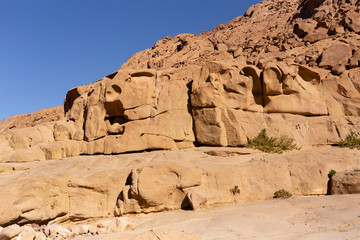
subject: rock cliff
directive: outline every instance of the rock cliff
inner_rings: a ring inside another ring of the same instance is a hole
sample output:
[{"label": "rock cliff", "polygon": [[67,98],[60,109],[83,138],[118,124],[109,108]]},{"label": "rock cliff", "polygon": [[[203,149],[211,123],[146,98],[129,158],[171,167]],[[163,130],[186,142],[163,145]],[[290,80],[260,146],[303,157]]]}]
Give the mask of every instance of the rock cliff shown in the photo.
[{"label": "rock cliff", "polygon": [[19,135],[16,130],[8,132],[2,143],[8,150],[2,161],[9,161],[15,149],[15,159],[25,151],[28,159],[51,159],[82,154],[135,152],[150,149],[177,149],[201,145],[224,146],[243,146],[263,128],[268,128],[272,135],[289,134],[300,146],[326,144],[335,144],[352,130],[356,132],[360,131],[359,123],[360,105],[360,77],[359,73],[360,51],[360,38],[358,28],[359,2],[353,1],[264,1],[248,9],[245,15],[198,35],[181,34],[172,38],[166,36],[151,48],[135,54],[117,71],[92,84],[74,88],[67,93],[64,105],[66,120],[27,130]]}]

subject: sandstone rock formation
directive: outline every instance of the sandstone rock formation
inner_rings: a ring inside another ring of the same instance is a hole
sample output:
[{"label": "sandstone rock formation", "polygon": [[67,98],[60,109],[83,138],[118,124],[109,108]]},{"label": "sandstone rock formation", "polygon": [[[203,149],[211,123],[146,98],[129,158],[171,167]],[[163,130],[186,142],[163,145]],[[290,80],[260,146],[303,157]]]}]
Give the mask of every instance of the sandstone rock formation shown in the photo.
[{"label": "sandstone rock formation", "polygon": [[[287,189],[295,196],[327,194],[328,172],[332,169],[339,171],[348,171],[360,168],[360,151],[331,147],[327,147],[287,152],[283,154],[267,154],[244,148],[214,148],[202,147],[175,151],[160,151],[112,156],[97,155],[76,157],[63,160],[42,161],[33,163],[0,163],[0,226],[7,226],[14,223],[23,224],[34,223],[38,224],[55,223],[68,224],[81,221],[123,216],[130,213],[147,213],[183,209],[187,210],[207,208],[230,203],[272,199],[274,192],[280,189]],[[231,190],[236,184],[242,192],[234,195]]]},{"label": "sandstone rock formation", "polygon": [[15,129],[29,127],[33,127],[44,123],[62,120],[64,119],[64,112],[63,107],[59,106],[60,107],[52,107],[48,109],[40,109],[38,112],[18,115],[13,116],[0,121],[0,133],[4,132],[11,129]]},{"label": "sandstone rock formation", "polygon": [[[92,84],[76,87],[67,92],[64,104],[64,120],[61,116],[62,110],[56,107],[48,117],[39,112],[26,118],[16,117],[2,121],[0,127],[0,214],[0,226],[31,223],[66,223],[109,217],[116,217],[131,213],[144,213],[180,209],[199,209],[229,203],[269,199],[276,190],[285,188],[297,196],[327,193],[327,173],[331,168],[340,171],[359,169],[359,150],[344,150],[330,147],[308,150],[308,146],[336,144],[351,131],[360,133],[360,68],[359,1],[324,0],[320,1],[268,0],[250,8],[244,15],[199,35],[186,34],[163,38],[151,48],[135,54],[117,71]],[[272,136],[287,135],[295,139],[296,143],[305,149],[279,156],[259,153],[247,149],[226,147],[242,147],[265,127]],[[105,155],[139,152],[150,150],[173,150],[184,149],[176,152],[156,152],[116,156]],[[242,190],[240,195],[232,194],[230,189],[237,185]],[[201,148],[187,149],[197,146],[216,146],[225,148]],[[104,154],[97,156],[78,156]]]},{"label": "sandstone rock formation", "polygon": [[341,172],[337,173],[333,176],[332,177],[330,181],[330,194],[334,195],[339,194],[356,194],[360,193],[360,170],[356,168],[356,171]]},{"label": "sandstone rock formation", "polygon": [[158,42],[150,49],[137,53],[117,71],[92,84],[74,88],[67,93],[64,106],[66,116],[64,121],[47,123],[30,129],[7,131],[0,139],[3,154],[0,161],[28,161],[60,158],[85,154],[112,154],[141,151],[149,149],[179,149],[201,145],[224,146],[243,146],[263,128],[269,128],[269,132],[275,136],[286,134],[295,139],[298,145],[335,144],[346,136],[350,131],[359,132],[360,96],[360,77],[359,73],[360,51],[360,37],[357,31],[358,2],[327,1],[279,1],[269,0],[252,7],[242,16],[199,35],[181,34],[172,38],[166,37]]}]

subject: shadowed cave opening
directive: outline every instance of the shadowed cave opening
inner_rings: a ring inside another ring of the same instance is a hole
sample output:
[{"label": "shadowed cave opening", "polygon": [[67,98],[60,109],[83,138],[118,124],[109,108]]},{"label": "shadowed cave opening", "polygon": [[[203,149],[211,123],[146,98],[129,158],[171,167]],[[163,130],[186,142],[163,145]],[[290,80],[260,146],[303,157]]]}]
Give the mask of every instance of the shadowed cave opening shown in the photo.
[{"label": "shadowed cave opening", "polygon": [[77,89],[78,88],[75,88],[71,90],[66,94],[64,105],[64,112],[65,114],[72,108],[75,101],[79,96],[80,98],[80,94]]},{"label": "shadowed cave opening", "polygon": [[114,79],[115,77],[118,73],[118,71],[117,71],[115,72],[114,72],[106,76],[106,77],[110,79]]},{"label": "shadowed cave opening", "polygon": [[187,195],[186,195],[182,203],[181,204],[181,209],[183,210],[190,211],[194,210],[190,201],[190,200]]},{"label": "shadowed cave opening", "polygon": [[253,68],[249,67],[246,67],[242,69],[243,74],[248,77],[251,78],[252,78],[253,82],[252,94],[254,98],[256,104],[264,107],[266,105],[263,96],[263,75],[262,71],[259,77],[256,72]]},{"label": "shadowed cave opening", "polygon": [[117,123],[121,125],[126,123],[130,121],[123,116],[114,116],[112,117],[105,117],[105,121],[108,120],[111,125],[115,125],[113,124]]}]

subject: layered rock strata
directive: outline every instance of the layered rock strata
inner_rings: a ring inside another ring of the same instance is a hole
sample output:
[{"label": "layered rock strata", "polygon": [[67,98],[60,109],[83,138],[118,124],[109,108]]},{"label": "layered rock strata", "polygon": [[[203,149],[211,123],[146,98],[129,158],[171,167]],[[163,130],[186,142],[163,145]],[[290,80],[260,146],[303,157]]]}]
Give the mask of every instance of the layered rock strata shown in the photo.
[{"label": "layered rock strata", "polygon": [[59,106],[57,107],[53,107],[46,109],[41,109],[37,112],[33,113],[23,114],[13,116],[0,121],[0,133],[5,132],[12,129],[17,129],[21,128],[32,127],[45,123],[57,121],[65,119],[64,115],[64,111],[63,107]]},{"label": "layered rock strata", "polygon": [[[70,225],[75,222],[122,216],[133,213],[147,213],[182,209],[187,210],[207,208],[230,203],[272,199],[275,191],[285,188],[295,196],[327,194],[328,172],[332,169],[342,172],[360,168],[360,151],[333,147],[326,147],[288,152],[283,154],[266,154],[243,148],[216,148],[202,147],[175,151],[156,151],[145,153],[127,154],[115,156],[84,156],[58,160],[44,161],[32,163],[0,163],[0,226],[6,226],[16,223],[23,225],[29,223],[39,224],[58,223]],[[240,193],[231,190],[237,185]]]},{"label": "layered rock strata", "polygon": [[299,146],[326,144],[335,144],[346,136],[350,131],[359,132],[360,96],[360,74],[359,70],[360,52],[360,38],[358,27],[359,1],[278,1],[268,0],[252,7],[242,16],[199,35],[183,34],[171,38],[167,37],[158,42],[150,49],[137,53],[117,71],[92,84],[74,88],[67,93],[64,105],[65,120],[47,123],[22,130],[10,130],[0,136],[1,156],[0,161],[28,161],[60,158],[85,154],[114,154],[152,149],[178,149],[200,145],[223,146],[243,146],[262,129],[266,127],[273,136],[286,134],[295,139]]},{"label": "layered rock strata", "polygon": [[[80,155],[105,154],[114,154],[152,149],[166,149],[171,150],[192,147],[196,145],[225,146],[243,146],[263,128],[269,129],[270,134],[277,136],[285,134],[294,138],[299,146],[326,144],[335,144],[345,137],[351,131],[360,132],[360,119],[356,112],[357,98],[348,98],[346,103],[334,98],[326,85],[319,72],[306,66],[294,63],[278,62],[270,62],[262,69],[244,62],[235,61],[227,62],[206,62],[201,66],[190,66],[176,69],[158,70],[121,70],[94,83],[69,90],[65,100],[66,121],[51,122],[31,128],[17,129],[6,132],[2,137],[2,161],[27,161],[53,159]],[[349,78],[349,86],[355,86]],[[354,112],[345,112],[352,108]]]},{"label": "layered rock strata", "polygon": [[[137,53],[117,71],[92,84],[76,87],[67,93],[64,104],[64,120],[47,118],[40,124],[33,124],[1,128],[0,143],[0,225],[56,222],[60,223],[115,216],[131,213],[152,212],[177,209],[191,209],[204,208],[239,201],[261,200],[271,198],[274,191],[285,188],[295,195],[325,194],[327,190],[327,174],[330,169],[341,171],[359,169],[359,151],[331,148],[306,150],[306,146],[335,144],[346,137],[350,131],[360,132],[360,89],[359,56],[360,38],[358,29],[359,1],[322,0],[282,1],[268,0],[250,8],[244,15],[200,35],[182,34],[172,38],[166,37],[155,44],[153,48]],[[69,159],[80,155],[117,154],[150,150],[174,150],[202,146],[242,147],[264,128],[273,136],[287,135],[305,149],[281,155],[254,154],[243,149],[201,151],[197,148],[173,153],[157,152],[119,156],[85,156]],[[232,194],[231,189],[240,186],[241,195]],[[227,156],[225,164],[222,158],[217,156]]]}]

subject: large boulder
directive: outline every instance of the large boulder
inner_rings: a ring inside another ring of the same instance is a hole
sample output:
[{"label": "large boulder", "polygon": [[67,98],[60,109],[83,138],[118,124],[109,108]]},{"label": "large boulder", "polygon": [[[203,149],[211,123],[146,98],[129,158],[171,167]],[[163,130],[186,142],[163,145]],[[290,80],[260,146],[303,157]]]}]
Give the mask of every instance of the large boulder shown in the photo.
[{"label": "large boulder", "polygon": [[334,74],[339,74],[343,73],[346,69],[346,65],[347,65],[349,60],[352,56],[352,47],[346,44],[335,44],[330,47],[323,52],[320,58],[319,65],[319,67],[323,67],[330,68]]},{"label": "large boulder", "polygon": [[360,192],[360,172],[358,169],[357,171],[339,172],[338,171],[335,175],[331,177],[330,182],[330,194],[334,195],[341,194],[359,194]]},{"label": "large boulder", "polygon": [[352,31],[358,34],[360,34],[360,14],[359,12],[351,11],[346,14],[346,17],[344,23],[347,28]]}]

